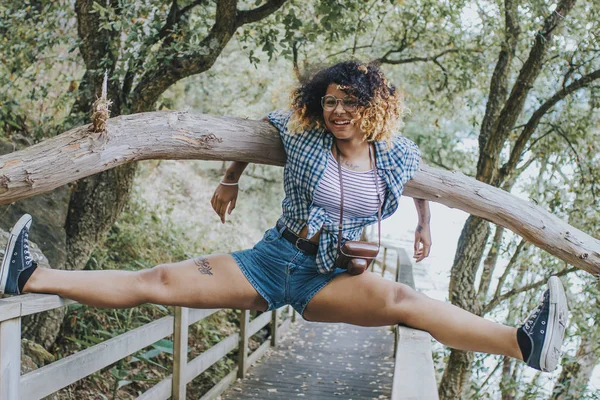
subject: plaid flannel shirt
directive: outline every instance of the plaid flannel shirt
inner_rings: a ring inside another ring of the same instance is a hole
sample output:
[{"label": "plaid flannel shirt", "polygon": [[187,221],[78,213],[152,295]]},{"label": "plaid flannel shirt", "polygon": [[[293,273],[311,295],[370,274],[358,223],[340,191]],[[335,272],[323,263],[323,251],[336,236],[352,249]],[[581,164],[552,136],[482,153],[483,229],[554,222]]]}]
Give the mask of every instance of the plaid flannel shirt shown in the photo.
[{"label": "plaid flannel shirt", "polygon": [[[338,228],[339,220],[332,220],[324,208],[313,205],[313,194],[326,168],[333,141],[333,136],[323,129],[314,129],[290,135],[287,127],[292,111],[277,110],[268,114],[268,119],[278,130],[286,152],[287,158],[284,170],[284,185],[285,197],[282,202],[282,222],[295,233],[299,233],[306,224],[308,228],[308,238],[312,237],[320,230],[319,246],[316,262],[319,272],[325,274],[332,272],[335,268],[334,264],[337,256]],[[385,142],[373,142],[376,150],[376,164],[377,172],[387,184],[382,210],[382,219],[389,217],[396,211],[405,183],[409,181],[417,171],[421,155],[415,143],[402,136],[396,136],[390,149]],[[356,217],[344,218],[342,230],[342,244],[348,240],[359,240],[363,227],[377,222],[377,214],[367,217]]]}]

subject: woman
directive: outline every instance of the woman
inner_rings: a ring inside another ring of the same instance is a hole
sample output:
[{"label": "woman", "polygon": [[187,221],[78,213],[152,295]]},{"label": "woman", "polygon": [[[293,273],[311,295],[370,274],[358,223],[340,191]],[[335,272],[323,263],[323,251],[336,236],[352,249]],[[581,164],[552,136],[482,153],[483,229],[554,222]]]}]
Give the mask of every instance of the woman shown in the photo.
[{"label": "woman", "polygon": [[[396,211],[404,185],[416,172],[421,157],[416,145],[402,136],[394,136],[402,113],[398,91],[387,80],[377,66],[349,61],[321,70],[294,91],[291,112],[271,112],[267,118],[279,131],[287,156],[284,172],[285,199],[281,218],[252,249],[226,254],[210,255],[140,271],[66,271],[38,268],[30,256],[28,234],[32,217],[25,215],[12,230],[0,273],[0,291],[14,294],[34,292],[52,293],[97,307],[124,308],[148,302],[199,308],[239,308],[266,311],[290,303],[307,321],[342,322],[365,326],[381,326],[401,323],[428,332],[440,342],[457,349],[506,355],[526,361],[531,367],[546,371],[555,369],[559,359],[567,316],[566,298],[558,277],[552,277],[541,303],[519,329],[488,321],[452,305],[429,298],[405,285],[389,281],[371,273],[352,275],[335,266],[340,205],[340,184],[336,159],[341,159],[345,195],[343,241],[358,239],[363,226],[376,222],[380,200],[382,219]],[[232,213],[237,199],[237,183],[247,163],[233,162],[210,202],[224,223],[226,213]],[[431,244],[428,202],[414,199],[420,221],[415,236],[414,256],[417,262],[428,256]]]}]

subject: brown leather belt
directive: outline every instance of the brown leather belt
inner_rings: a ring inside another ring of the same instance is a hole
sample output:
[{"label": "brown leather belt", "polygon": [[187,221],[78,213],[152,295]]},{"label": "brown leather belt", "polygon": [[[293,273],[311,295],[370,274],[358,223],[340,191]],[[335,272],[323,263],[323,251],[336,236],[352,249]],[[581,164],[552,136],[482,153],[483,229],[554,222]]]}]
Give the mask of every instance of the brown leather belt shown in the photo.
[{"label": "brown leather belt", "polygon": [[[286,227],[282,232],[282,237],[291,243],[298,249],[310,255],[316,255],[318,251],[318,244],[312,242],[307,239],[298,236]],[[283,227],[284,229],[284,225],[281,221],[277,221],[276,227],[280,232]]]}]

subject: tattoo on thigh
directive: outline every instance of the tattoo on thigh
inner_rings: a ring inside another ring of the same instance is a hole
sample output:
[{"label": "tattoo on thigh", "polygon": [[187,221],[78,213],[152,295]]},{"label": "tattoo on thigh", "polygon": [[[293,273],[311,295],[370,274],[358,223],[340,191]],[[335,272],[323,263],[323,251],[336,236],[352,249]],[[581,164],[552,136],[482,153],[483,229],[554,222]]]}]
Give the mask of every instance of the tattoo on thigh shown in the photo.
[{"label": "tattoo on thigh", "polygon": [[209,275],[213,275],[212,271],[212,267],[211,267],[207,258],[203,256],[199,256],[194,259],[195,264],[198,266],[198,271],[202,274]]}]

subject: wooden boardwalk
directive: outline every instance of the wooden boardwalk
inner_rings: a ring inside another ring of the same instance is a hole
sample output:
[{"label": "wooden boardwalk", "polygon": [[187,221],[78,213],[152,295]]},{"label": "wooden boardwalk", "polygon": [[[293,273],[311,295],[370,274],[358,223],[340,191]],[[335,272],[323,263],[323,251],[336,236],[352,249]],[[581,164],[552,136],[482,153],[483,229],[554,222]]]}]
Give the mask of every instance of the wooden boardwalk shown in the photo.
[{"label": "wooden boardwalk", "polygon": [[247,399],[292,399],[301,398],[318,400],[323,399],[390,399],[394,367],[393,350],[393,335],[389,327],[365,328],[342,324],[327,324],[298,321],[290,330],[280,344],[260,363],[250,368],[246,379],[237,381],[222,396],[222,400]]}]

